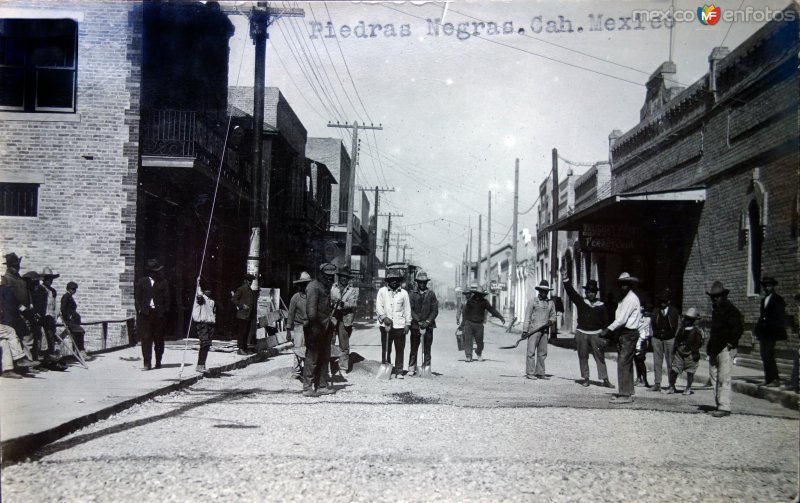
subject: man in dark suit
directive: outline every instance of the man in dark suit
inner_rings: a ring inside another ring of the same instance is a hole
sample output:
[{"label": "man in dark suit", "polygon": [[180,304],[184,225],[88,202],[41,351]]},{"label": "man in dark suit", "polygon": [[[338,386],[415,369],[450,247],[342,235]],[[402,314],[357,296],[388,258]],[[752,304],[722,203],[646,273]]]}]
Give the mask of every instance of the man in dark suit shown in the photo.
[{"label": "man in dark suit", "polygon": [[254,275],[247,273],[244,278],[243,282],[234,293],[233,302],[236,308],[236,325],[238,352],[239,355],[247,355],[255,352],[248,350],[248,341],[252,328],[253,319],[256,313],[256,305],[258,294],[253,290],[251,285],[255,279]]},{"label": "man in dark suit", "polygon": [[760,316],[755,328],[755,334],[759,341],[761,357],[763,364],[765,377],[764,386],[772,388],[780,387],[780,381],[775,356],[775,346],[777,341],[786,340],[787,336],[785,324],[785,303],[782,297],[775,292],[775,287],[778,283],[773,277],[765,276],[760,282],[765,295],[760,301]]},{"label": "man in dark suit", "polygon": [[655,377],[654,378],[654,385],[649,391],[662,391],[661,386],[664,361],[666,362],[667,378],[672,373],[672,362],[674,350],[674,339],[679,326],[679,311],[671,305],[671,291],[666,288],[658,298],[659,308],[653,311],[651,321],[652,330],[653,364]]},{"label": "man in dark suit", "polygon": [[155,368],[160,370],[162,363],[162,358],[164,350],[164,334],[166,327],[167,316],[169,312],[169,287],[164,275],[163,266],[155,259],[148,259],[147,264],[147,276],[141,278],[136,282],[134,295],[137,318],[137,330],[142,346],[144,370],[151,370],[153,348],[155,353]]}]

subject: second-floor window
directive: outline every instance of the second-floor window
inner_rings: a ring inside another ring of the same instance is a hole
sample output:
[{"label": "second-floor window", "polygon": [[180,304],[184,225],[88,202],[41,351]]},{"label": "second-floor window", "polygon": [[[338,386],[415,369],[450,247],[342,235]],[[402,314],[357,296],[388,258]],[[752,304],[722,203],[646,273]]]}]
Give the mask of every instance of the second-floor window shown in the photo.
[{"label": "second-floor window", "polygon": [[0,19],[0,110],[24,112],[75,112],[75,104],[77,73],[77,23],[70,19]]}]

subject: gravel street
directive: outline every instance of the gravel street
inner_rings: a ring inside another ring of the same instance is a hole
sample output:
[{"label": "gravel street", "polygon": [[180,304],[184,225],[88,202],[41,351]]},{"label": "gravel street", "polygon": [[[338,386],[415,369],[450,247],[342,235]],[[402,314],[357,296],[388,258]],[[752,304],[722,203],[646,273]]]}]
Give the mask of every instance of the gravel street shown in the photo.
[{"label": "gravel street", "polygon": [[[733,416],[715,420],[700,408],[714,403],[709,389],[701,386],[693,396],[659,394],[637,388],[636,403],[622,407],[608,403],[612,390],[595,385],[585,389],[574,382],[579,376],[576,352],[551,346],[547,362],[548,381],[524,380],[524,342],[516,350],[499,350],[499,346],[515,342],[516,336],[488,323],[485,362],[466,363],[454,343],[455,312],[443,311],[434,338],[433,379],[375,380],[381,345],[376,327],[360,324],[353,334],[352,351],[363,357],[333,396],[302,398],[300,383],[289,376],[294,357],[287,354],[214,378],[205,378],[190,388],[143,403],[48,446],[37,459],[3,469],[2,498],[8,503],[38,501],[326,501],[735,501],[771,502],[792,501],[798,494],[798,413],[772,403],[735,393]],[[616,384],[616,363],[608,361],[610,379]],[[593,381],[597,379],[594,363],[590,363]]]}]

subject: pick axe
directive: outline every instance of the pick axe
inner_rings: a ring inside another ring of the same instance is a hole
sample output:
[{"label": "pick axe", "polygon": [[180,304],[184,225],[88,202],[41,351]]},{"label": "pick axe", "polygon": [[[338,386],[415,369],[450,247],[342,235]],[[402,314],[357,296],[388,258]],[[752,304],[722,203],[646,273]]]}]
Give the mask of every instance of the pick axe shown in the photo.
[{"label": "pick axe", "polygon": [[528,338],[534,333],[539,332],[545,329],[550,326],[550,322],[549,322],[524,335],[519,338],[514,345],[508,346],[501,346],[500,349],[513,349],[518,347],[519,343]]}]

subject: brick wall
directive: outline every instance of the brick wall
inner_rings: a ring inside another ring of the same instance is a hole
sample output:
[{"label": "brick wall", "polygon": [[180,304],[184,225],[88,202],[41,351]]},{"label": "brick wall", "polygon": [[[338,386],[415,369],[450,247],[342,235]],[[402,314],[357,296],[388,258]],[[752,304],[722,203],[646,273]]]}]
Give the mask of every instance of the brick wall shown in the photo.
[{"label": "brick wall", "polygon": [[[40,175],[44,180],[39,191],[39,216],[34,218],[0,217],[0,254],[14,252],[23,257],[22,272],[50,267],[62,275],[53,283],[61,295],[68,280],[79,284],[76,300],[84,320],[123,319],[133,315],[133,274],[138,154],[139,90],[141,59],[141,6],[136,3],[105,1],[91,2],[38,0],[34,2],[4,1],[2,7],[48,11],[54,9],[82,15],[78,33],[77,114],[68,114],[71,121],[44,121],[32,114],[25,116],[26,120],[9,120],[9,112],[0,117],[0,179],[11,180],[19,173]],[[115,344],[127,337],[123,323],[110,326],[110,343]],[[89,349],[99,349],[100,328],[87,327]]]},{"label": "brick wall", "polygon": [[335,138],[308,138],[306,149],[306,157],[313,160],[318,161],[326,165],[337,183],[332,185],[330,219],[330,224],[344,224],[340,218],[340,208],[344,207],[343,202],[347,204],[345,198],[349,185],[350,157],[343,145],[341,139]]}]

